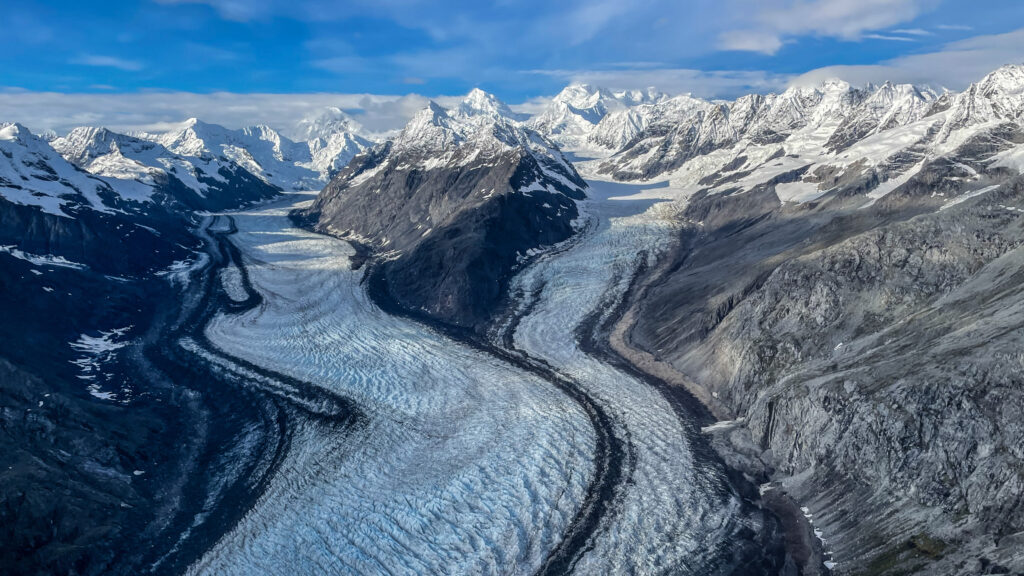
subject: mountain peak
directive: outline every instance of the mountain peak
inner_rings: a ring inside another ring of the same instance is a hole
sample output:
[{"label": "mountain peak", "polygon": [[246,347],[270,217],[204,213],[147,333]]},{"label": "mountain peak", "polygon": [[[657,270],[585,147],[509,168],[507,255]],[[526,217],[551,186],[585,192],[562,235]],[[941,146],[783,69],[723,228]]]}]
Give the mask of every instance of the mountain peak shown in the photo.
[{"label": "mountain peak", "polygon": [[30,132],[22,125],[15,122],[2,122],[0,125],[0,140],[9,141],[19,141],[23,139],[25,134]]},{"label": "mountain peak", "polygon": [[455,145],[461,138],[455,129],[453,119],[443,107],[431,100],[426,106],[414,115],[395,140],[396,145],[400,147],[442,150],[449,146]]},{"label": "mountain peak", "polygon": [[523,119],[515,113],[503,102],[494,95],[478,88],[473,88],[455,109],[456,116],[468,118],[478,116],[493,118],[502,118],[516,120]]},{"label": "mountain peak", "polygon": [[319,139],[327,140],[336,134],[345,133],[358,133],[363,129],[353,118],[338,107],[330,106],[310,114],[305,117],[296,124],[289,134],[298,140],[307,141]]},{"label": "mountain peak", "polygon": [[586,109],[604,105],[605,101],[611,100],[615,99],[614,95],[606,89],[599,87],[595,87],[589,84],[580,82],[572,82],[554,97],[553,101],[557,103],[563,103],[578,109]]},{"label": "mountain peak", "polygon": [[425,108],[420,111],[414,118],[419,118],[428,119],[432,122],[436,122],[450,118],[447,110],[431,99]]},{"label": "mountain peak", "polygon": [[984,93],[988,93],[994,91],[999,91],[1008,94],[1019,94],[1024,92],[1024,65],[1012,64],[1002,66],[985,76],[978,84]]},{"label": "mountain peak", "polygon": [[634,106],[646,104],[654,104],[669,99],[669,95],[658,90],[652,86],[642,90],[638,89],[632,90],[627,90],[615,93],[616,98],[628,106]]}]

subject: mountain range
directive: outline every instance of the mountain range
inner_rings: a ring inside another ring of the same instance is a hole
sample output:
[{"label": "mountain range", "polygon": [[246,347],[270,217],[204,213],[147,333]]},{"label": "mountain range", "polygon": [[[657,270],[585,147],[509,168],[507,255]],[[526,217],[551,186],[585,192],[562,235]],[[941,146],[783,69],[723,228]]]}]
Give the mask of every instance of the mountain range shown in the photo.
[{"label": "mountain range", "polygon": [[[318,190],[317,197],[289,214],[294,226],[343,239],[354,247],[377,302],[488,351],[526,301],[515,280],[539,262],[555,258],[609,224],[590,210],[601,185],[648,195],[652,206],[633,216],[662,231],[663,248],[640,247],[616,276],[624,293],[601,303],[573,336],[633,373],[695,398],[717,422],[702,434],[737,478],[761,490],[747,499],[771,509],[788,529],[818,536],[775,566],[775,573],[939,574],[1024,572],[1024,391],[1020,351],[1024,341],[1024,65],[997,69],[959,93],[891,82],[859,87],[837,80],[723,101],[646,90],[614,91],[579,83],[566,87],[536,116],[524,116],[478,88],[449,109],[431,101],[398,133],[374,142],[338,107],[322,110],[287,130],[296,141],[265,125],[233,130],[192,118],[164,133],[121,134],[94,126],[43,139],[17,123],[0,123],[0,292],[12,311],[0,332],[11,345],[1,355],[4,443],[15,448],[3,458],[3,514],[12,519],[0,534],[7,542],[0,563],[26,571],[77,573],[130,572],[151,559],[106,544],[123,537],[140,546],[167,535],[154,526],[139,531],[154,510],[174,510],[188,500],[173,471],[211,461],[209,444],[177,444],[167,431],[229,425],[232,416],[181,391],[211,374],[190,372],[185,361],[149,351],[172,322],[166,310],[199,305],[179,283],[218,255],[240,269],[243,259],[217,241],[230,230],[211,230],[211,213],[253,206],[298,191]],[[162,458],[169,469],[151,488],[135,488],[130,472]],[[211,301],[231,307],[248,300],[226,290]],[[143,346],[107,357],[131,336]],[[564,379],[572,370],[544,364],[545,374]],[[91,367],[99,358],[110,365],[101,377]],[[501,356],[525,361],[520,350],[509,348]]]}]

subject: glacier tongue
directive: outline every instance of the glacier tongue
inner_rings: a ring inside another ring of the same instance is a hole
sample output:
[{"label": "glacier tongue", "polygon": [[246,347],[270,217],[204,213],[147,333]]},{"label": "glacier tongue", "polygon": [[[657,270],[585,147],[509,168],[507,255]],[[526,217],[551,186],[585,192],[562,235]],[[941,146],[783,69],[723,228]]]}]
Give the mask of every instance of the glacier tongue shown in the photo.
[{"label": "glacier tongue", "polygon": [[384,314],[371,303],[360,284],[362,272],[349,269],[350,246],[346,242],[293,228],[285,215],[295,202],[312,196],[295,195],[266,209],[234,214],[240,232],[233,238],[251,264],[251,283],[266,297],[266,305],[240,316],[218,316],[206,330],[210,341],[224,352],[343,394],[358,402],[367,416],[365,424],[341,435],[311,422],[295,429],[290,452],[261,502],[190,570],[197,574],[302,573],[532,573],[540,566],[576,513],[593,472],[593,432],[582,409],[544,380],[451,340],[419,324]]},{"label": "glacier tongue", "polygon": [[[536,574],[577,527],[598,470],[595,428],[579,404],[546,379],[410,320],[385,314],[372,303],[361,284],[362,272],[349,267],[354,251],[347,242],[293,228],[286,213],[312,196],[293,194],[272,206],[233,215],[240,231],[233,239],[245,256],[253,285],[266,298],[263,306],[238,316],[218,315],[205,331],[211,343],[226,353],[352,398],[366,415],[364,423],[340,433],[314,421],[298,423],[289,453],[266,493],[237,526],[190,569],[193,574],[303,573],[424,573]],[[584,204],[596,225],[578,239],[536,260],[516,279],[513,293],[525,294],[513,347],[570,379],[609,416],[613,433],[628,445],[614,494],[601,494],[606,510],[569,566],[579,574],[664,570],[696,574],[720,561],[718,554],[736,545],[744,508],[720,470],[692,452],[697,428],[681,419],[674,402],[650,385],[580,349],[577,333],[594,311],[622,296],[641,262],[666,249],[675,229],[663,199],[681,199],[681,191],[659,187],[624,200],[615,196],[640,192],[641,188],[594,181],[595,197]]]},{"label": "glacier tongue", "polygon": [[636,185],[590,180],[590,197],[581,204],[592,220],[591,228],[568,249],[543,256],[516,278],[511,292],[535,296],[536,300],[523,306],[529,312],[520,320],[514,334],[515,346],[531,356],[542,359],[576,381],[613,418],[617,435],[629,439],[631,462],[628,481],[620,487],[613,506],[591,544],[592,548],[575,564],[576,574],[656,573],[705,574],[714,565],[717,550],[738,546],[740,501],[732,495],[722,474],[693,454],[694,423],[685,423],[667,398],[648,383],[599,359],[579,344],[582,328],[592,314],[610,315],[640,268],[668,249],[677,227],[670,217],[674,206],[669,200],[685,201],[685,192],[661,184]]}]

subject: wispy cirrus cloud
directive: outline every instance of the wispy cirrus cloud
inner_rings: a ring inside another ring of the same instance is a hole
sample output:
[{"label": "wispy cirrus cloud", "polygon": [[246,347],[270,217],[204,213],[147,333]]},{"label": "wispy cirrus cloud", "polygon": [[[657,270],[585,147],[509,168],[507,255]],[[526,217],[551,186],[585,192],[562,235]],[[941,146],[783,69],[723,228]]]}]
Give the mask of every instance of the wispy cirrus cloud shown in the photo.
[{"label": "wispy cirrus cloud", "polygon": [[102,67],[113,68],[125,71],[138,71],[144,68],[143,63],[133,60],[110,56],[86,54],[77,57],[71,60],[71,64],[94,67]]},{"label": "wispy cirrus cloud", "polygon": [[810,71],[794,79],[793,84],[813,84],[830,77],[838,77],[853,83],[878,83],[886,81],[926,84],[958,90],[981,78],[989,72],[1003,65],[1024,63],[1024,27],[1004,34],[982,35],[948,43],[939,50],[926,53],[908,55],[882,61],[878,64],[855,66],[831,66]]},{"label": "wispy cirrus cloud", "polygon": [[914,38],[903,36],[896,36],[888,34],[880,34],[872,33],[870,34],[865,34],[863,37],[867,39],[883,40],[887,41],[910,42],[914,42],[917,40]]},{"label": "wispy cirrus cloud", "polygon": [[913,36],[931,36],[935,34],[931,31],[919,28],[913,28],[909,29],[904,28],[900,29],[894,29],[887,31],[893,34],[899,34]]},{"label": "wispy cirrus cloud", "polygon": [[890,35],[883,35],[878,32],[896,25],[911,21],[925,11],[934,8],[938,3],[934,0],[861,0],[854,2],[847,0],[766,0],[755,3],[738,3],[748,5],[736,14],[750,14],[749,18],[740,16],[740,25],[736,28],[722,32],[717,40],[720,49],[775,54],[788,40],[803,36],[827,37],[853,41],[869,38],[892,40],[897,37]]}]

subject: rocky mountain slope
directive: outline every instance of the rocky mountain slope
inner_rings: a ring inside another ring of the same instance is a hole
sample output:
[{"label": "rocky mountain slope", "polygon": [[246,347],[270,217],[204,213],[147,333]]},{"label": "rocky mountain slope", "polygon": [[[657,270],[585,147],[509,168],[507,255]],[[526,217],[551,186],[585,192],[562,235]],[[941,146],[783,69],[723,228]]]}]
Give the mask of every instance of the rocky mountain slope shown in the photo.
[{"label": "rocky mountain slope", "polygon": [[514,268],[536,250],[569,238],[578,212],[575,201],[584,197],[585,184],[555,146],[535,131],[523,127],[508,118],[507,107],[479,91],[474,91],[452,113],[433,103],[416,115],[396,138],[361,155],[335,177],[301,218],[316,229],[363,243],[383,258],[381,269],[388,291],[402,305],[459,326],[475,326],[486,319],[499,299]]},{"label": "rocky mountain slope", "polygon": [[[51,143],[87,170],[68,162],[50,143],[17,124],[0,124],[0,298],[5,304],[0,336],[6,344],[0,354],[0,444],[0,514],[2,518],[0,564],[6,573],[124,574],[179,508],[186,473],[204,442],[202,419],[212,414],[198,397],[167,383],[178,376],[155,370],[140,351],[153,326],[181,307],[180,286],[167,281],[196,260],[202,243],[192,230],[201,221],[194,211],[236,207],[275,196],[279,190],[226,160],[188,158],[174,154],[157,144],[102,130],[78,130]],[[163,510],[164,523],[153,521],[153,510]]]},{"label": "rocky mountain slope", "polygon": [[406,310],[458,327],[483,331],[506,301],[512,277],[533,259],[581,231],[588,187],[561,149],[595,159],[579,166],[594,177],[663,187],[674,202],[658,208],[658,222],[640,222],[649,212],[616,216],[615,250],[624,251],[636,225],[648,236],[675,234],[664,253],[639,254],[641,276],[630,280],[617,268],[607,285],[630,287],[625,303],[596,315],[610,327],[609,347],[640,370],[694,393],[722,422],[707,431],[727,461],[773,496],[784,493],[805,510],[836,574],[947,574],[1024,573],[1024,387],[1021,352],[1024,335],[1024,67],[1007,65],[957,94],[908,85],[853,86],[838,80],[719,102],[647,91],[614,92],[577,83],[564,89],[541,114],[527,120],[491,95],[476,89],[450,110],[431,103],[391,140],[373,146],[343,111],[329,108],[304,120],[286,137],[266,125],[234,130],[192,119],[165,134],[126,135],[95,127],[39,138],[18,124],[0,124],[0,296],[3,300],[0,418],[0,517],[0,565],[21,573],[122,573],[154,534],[152,511],[177,510],[193,496],[179,481],[203,451],[207,430],[231,419],[231,407],[210,401],[191,387],[211,374],[171,370],[141,351],[151,329],[184,304],[180,279],[210,235],[195,232],[203,212],[251,204],[286,190],[324,187],[312,206],[292,215],[300,224],[352,241],[369,255],[371,284]]},{"label": "rocky mountain slope", "polygon": [[938,97],[925,89],[887,84],[860,90],[835,81],[811,88],[793,88],[777,96],[749,96],[730,103],[703,103],[659,129],[653,122],[596,169],[615,178],[663,178],[685,193],[677,206],[681,231],[676,248],[652,269],[633,296],[625,355],[639,362],[644,355],[666,361],[675,381],[707,399],[720,418],[737,420],[718,432],[735,451],[728,457],[754,477],[790,494],[809,511],[841,574],[994,573],[1024,570],[1024,519],[1021,515],[1024,430],[1017,423],[1024,401],[1019,362],[1022,329],[1019,280],[1024,153],[1024,67],[1010,66],[997,70],[963,92]]}]

